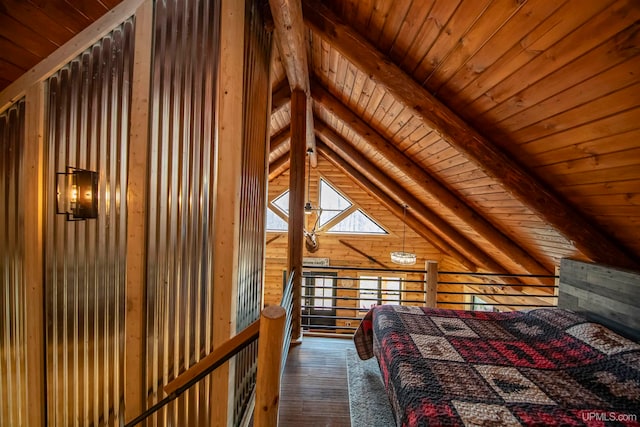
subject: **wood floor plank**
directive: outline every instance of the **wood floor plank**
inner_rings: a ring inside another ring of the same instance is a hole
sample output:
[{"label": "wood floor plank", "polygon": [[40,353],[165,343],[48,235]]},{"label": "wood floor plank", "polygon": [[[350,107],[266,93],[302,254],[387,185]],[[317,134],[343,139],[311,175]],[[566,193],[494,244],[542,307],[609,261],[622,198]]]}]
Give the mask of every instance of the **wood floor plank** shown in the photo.
[{"label": "wood floor plank", "polygon": [[355,348],[352,339],[315,337],[305,336],[301,344],[291,348],[281,382],[281,390],[279,410],[279,427],[320,426],[350,427],[350,418],[345,354],[347,348]]}]

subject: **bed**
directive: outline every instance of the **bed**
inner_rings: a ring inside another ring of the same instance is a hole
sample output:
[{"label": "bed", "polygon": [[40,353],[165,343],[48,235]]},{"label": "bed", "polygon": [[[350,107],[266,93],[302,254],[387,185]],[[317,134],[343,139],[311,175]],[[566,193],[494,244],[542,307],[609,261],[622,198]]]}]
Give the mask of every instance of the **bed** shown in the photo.
[{"label": "bed", "polygon": [[[621,285],[619,280],[610,280],[617,291],[606,290],[608,285],[602,285],[602,275],[580,274],[593,265],[567,264],[562,266],[572,273],[561,286],[560,305],[570,305],[572,309],[558,308],[511,312],[478,312],[399,306],[382,306],[373,308],[361,323],[354,337],[357,351],[361,359],[377,357],[383,379],[398,426],[456,425],[637,425],[640,414],[640,344],[589,318],[593,315],[606,323],[609,318],[627,334],[636,332],[635,322],[640,313],[634,306],[639,300],[633,300],[640,282],[635,274],[628,285]],[[631,308],[619,307],[614,316],[605,312],[611,308],[597,308],[605,298],[617,299]],[[596,276],[600,284],[592,286],[587,282]],[[596,297],[602,291],[606,296]]]}]

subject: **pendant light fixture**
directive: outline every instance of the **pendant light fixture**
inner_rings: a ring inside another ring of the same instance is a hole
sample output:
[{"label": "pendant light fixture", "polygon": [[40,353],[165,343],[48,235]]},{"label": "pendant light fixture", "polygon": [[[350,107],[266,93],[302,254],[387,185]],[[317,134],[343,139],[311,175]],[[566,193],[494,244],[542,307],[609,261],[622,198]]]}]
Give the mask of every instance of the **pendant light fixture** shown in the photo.
[{"label": "pendant light fixture", "polygon": [[416,253],[405,252],[406,225],[406,212],[407,206],[403,204],[403,236],[402,251],[397,251],[391,252],[391,261],[396,264],[403,265],[414,265],[416,262]]}]

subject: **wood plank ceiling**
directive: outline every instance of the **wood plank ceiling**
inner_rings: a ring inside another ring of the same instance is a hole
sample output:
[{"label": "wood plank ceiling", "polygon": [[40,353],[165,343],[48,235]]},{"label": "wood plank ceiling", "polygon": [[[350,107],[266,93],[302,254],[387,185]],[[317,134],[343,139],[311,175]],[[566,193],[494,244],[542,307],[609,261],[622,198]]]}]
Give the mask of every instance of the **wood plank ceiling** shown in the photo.
[{"label": "wood plank ceiling", "polygon": [[74,36],[121,2],[122,0],[1,0],[0,4],[0,91],[68,41]]},{"label": "wood plank ceiling", "polygon": [[[401,205],[406,203],[422,225],[440,238],[461,262],[468,259],[479,268],[535,273],[551,271],[561,257],[576,257],[636,268],[640,257],[640,140],[640,87],[638,77],[638,24],[640,5],[632,1],[518,1],[508,0],[410,1],[302,0],[318,151],[357,180],[366,180]],[[275,103],[272,118],[272,177],[286,168],[287,136],[291,113],[284,102]],[[273,63],[274,99],[286,99],[286,60],[276,56]]]},{"label": "wood plank ceiling", "polygon": [[[292,87],[307,92],[314,116],[307,118],[315,130],[316,153],[365,185],[399,215],[403,204],[409,205],[411,226],[432,237],[434,243],[466,266],[518,273],[551,272],[561,257],[576,257],[636,268],[640,265],[640,35],[640,4],[635,0],[303,0],[270,0],[279,47],[273,57],[270,177],[277,176],[288,168],[291,113],[289,99]],[[1,0],[0,5],[0,91],[121,0]],[[302,33],[302,58],[293,58],[295,65],[304,64],[309,75],[288,79],[296,33],[284,40],[277,27],[280,9],[297,11],[284,26]]]}]

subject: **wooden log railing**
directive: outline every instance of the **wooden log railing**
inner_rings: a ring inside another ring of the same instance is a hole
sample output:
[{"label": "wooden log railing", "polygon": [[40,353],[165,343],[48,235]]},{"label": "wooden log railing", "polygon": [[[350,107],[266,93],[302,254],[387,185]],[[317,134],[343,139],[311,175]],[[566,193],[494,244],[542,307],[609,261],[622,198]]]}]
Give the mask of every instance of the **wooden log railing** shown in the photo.
[{"label": "wooden log railing", "polygon": [[279,306],[268,306],[261,312],[260,339],[258,345],[258,361],[256,383],[256,400],[254,414],[254,427],[272,427],[277,425],[278,419],[278,408],[280,388],[282,347],[286,316],[285,309]]},{"label": "wooden log railing", "polygon": [[140,423],[176,399],[183,393],[260,337],[258,344],[258,361],[256,385],[256,402],[254,416],[254,426],[271,426],[277,424],[277,417],[280,383],[281,355],[286,311],[281,306],[270,306],[263,310],[259,319],[215,349],[208,355],[166,385],[164,389],[167,396],[125,425],[125,427],[132,427]]}]

